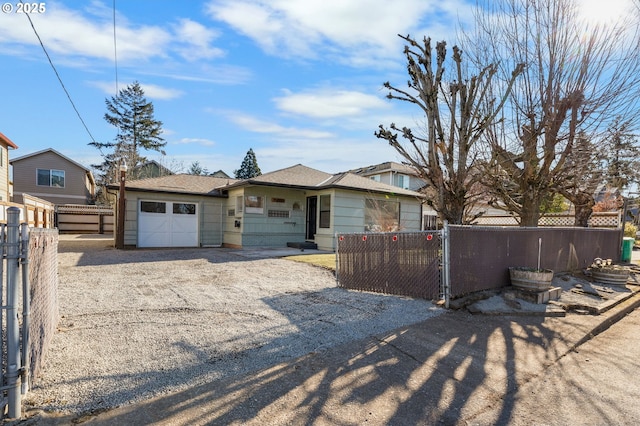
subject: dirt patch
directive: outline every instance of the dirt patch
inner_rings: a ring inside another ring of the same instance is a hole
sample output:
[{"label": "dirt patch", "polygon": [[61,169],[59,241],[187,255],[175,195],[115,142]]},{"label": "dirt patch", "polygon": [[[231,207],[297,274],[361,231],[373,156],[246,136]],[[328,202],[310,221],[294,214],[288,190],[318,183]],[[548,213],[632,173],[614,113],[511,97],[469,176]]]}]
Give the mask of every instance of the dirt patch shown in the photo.
[{"label": "dirt patch", "polygon": [[42,409],[76,414],[106,409],[238,374],[245,373],[424,320],[444,312],[427,301],[337,289],[333,272],[307,264],[271,257],[277,252],[216,249],[114,250],[110,239],[100,238],[61,236],[59,255],[60,299],[61,319],[41,375],[26,399],[27,408]]}]

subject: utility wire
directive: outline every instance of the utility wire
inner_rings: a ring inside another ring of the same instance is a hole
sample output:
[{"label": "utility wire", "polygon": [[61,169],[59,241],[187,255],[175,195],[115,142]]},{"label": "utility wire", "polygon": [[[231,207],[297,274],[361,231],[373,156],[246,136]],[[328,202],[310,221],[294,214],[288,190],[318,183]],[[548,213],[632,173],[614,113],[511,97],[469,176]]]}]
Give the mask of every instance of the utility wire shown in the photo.
[{"label": "utility wire", "polygon": [[[95,139],[89,130],[85,122],[79,112],[61,78],[48,53],[34,25],[29,13],[25,13],[25,15],[29,21],[32,28],[52,68],[56,76],[73,108],[84,127],[91,139],[94,144],[98,144]],[[24,1],[20,0],[20,4]]]}]

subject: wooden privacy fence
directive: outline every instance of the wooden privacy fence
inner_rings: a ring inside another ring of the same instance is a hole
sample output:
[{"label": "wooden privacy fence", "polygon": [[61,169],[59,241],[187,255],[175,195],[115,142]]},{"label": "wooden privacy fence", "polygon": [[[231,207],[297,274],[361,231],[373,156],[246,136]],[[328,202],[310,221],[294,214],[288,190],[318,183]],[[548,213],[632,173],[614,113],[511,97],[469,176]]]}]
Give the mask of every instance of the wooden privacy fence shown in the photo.
[{"label": "wooden privacy fence", "polygon": [[337,239],[337,279],[339,287],[357,290],[399,295],[428,299],[437,299],[441,297],[441,231],[430,232],[368,233],[338,234]]},{"label": "wooden privacy fence", "polygon": [[20,221],[27,223],[30,228],[54,228],[54,210],[55,206],[51,203],[47,201],[27,194],[23,194],[23,204],[10,202],[0,201],[0,223],[7,223],[7,212],[10,207],[15,207],[19,209]]},{"label": "wooden privacy fence", "polygon": [[587,268],[596,257],[620,260],[622,233],[620,229],[573,228],[542,228],[455,226],[445,225],[443,230],[407,233],[362,233],[337,235],[337,276],[338,286],[345,288],[429,299],[444,299],[447,304],[450,299],[478,291],[501,288],[510,284],[508,267],[537,267],[538,247],[541,242],[540,267],[560,272]]},{"label": "wooden privacy fence", "polygon": [[498,288],[510,285],[508,267],[537,267],[538,247],[541,240],[541,268],[551,269],[557,272],[570,271],[588,267],[596,257],[610,258],[616,261],[620,259],[622,239],[622,231],[618,229],[576,228],[558,228],[526,227],[504,228],[451,225],[449,229],[451,253],[450,258],[451,298],[482,290]]},{"label": "wooden privacy fence", "polygon": [[61,233],[92,233],[97,234],[110,233],[114,233],[114,213],[112,207],[107,207],[92,205],[81,205],[67,204],[57,206],[56,211],[56,225]]}]

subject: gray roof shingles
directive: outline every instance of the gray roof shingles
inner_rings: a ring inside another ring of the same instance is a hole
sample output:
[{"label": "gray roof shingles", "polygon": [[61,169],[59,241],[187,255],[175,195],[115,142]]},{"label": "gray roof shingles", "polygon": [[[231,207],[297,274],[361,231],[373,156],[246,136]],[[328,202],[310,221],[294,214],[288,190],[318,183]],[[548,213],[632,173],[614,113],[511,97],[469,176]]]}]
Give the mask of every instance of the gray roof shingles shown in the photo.
[{"label": "gray roof shingles", "polygon": [[231,188],[250,185],[259,185],[306,189],[321,189],[338,188],[381,193],[410,196],[421,196],[416,192],[374,181],[370,179],[350,173],[341,173],[334,175],[299,164],[293,166],[265,174],[246,180],[227,179],[214,177],[182,174],[126,182],[126,190],[156,191],[160,192],[183,193],[206,195],[222,195],[222,191]]}]

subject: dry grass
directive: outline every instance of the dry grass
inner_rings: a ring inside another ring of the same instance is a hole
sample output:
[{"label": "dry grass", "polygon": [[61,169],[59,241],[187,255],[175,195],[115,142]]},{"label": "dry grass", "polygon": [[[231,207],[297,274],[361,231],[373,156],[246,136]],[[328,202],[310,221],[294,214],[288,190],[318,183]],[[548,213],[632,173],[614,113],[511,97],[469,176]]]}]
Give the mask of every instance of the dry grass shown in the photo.
[{"label": "dry grass", "polygon": [[336,267],[336,254],[311,254],[307,255],[286,256],[284,259],[300,262],[307,263],[324,268],[335,271]]}]

